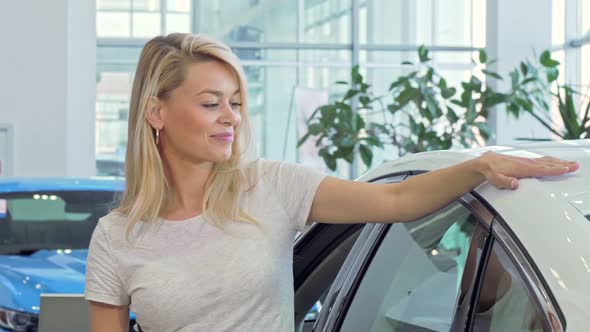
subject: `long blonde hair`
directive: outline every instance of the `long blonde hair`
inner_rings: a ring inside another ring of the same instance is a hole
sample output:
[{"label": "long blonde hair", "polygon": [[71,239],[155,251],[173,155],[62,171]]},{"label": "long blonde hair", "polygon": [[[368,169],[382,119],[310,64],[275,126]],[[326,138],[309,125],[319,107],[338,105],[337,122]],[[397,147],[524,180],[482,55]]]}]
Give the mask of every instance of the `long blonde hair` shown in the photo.
[{"label": "long blonde hair", "polygon": [[230,66],[237,75],[241,97],[241,123],[235,132],[236,139],[232,144],[232,154],[228,160],[215,163],[207,184],[202,206],[203,213],[207,220],[221,227],[226,220],[255,221],[240,209],[240,203],[243,193],[247,190],[248,184],[242,165],[247,145],[250,139],[250,127],[247,109],[247,90],[245,76],[239,60],[226,45],[202,35],[174,33],[165,36],[158,36],[147,42],[141,53],[134,79],[131,97],[128,127],[128,144],[126,154],[126,188],[118,208],[113,211],[128,217],[127,236],[138,221],[152,221],[157,219],[162,211],[174,201],[174,191],[166,176],[162,157],[155,142],[155,132],[146,119],[147,101],[153,97],[164,99],[185,80],[187,66],[192,63],[207,61],[220,61]]}]

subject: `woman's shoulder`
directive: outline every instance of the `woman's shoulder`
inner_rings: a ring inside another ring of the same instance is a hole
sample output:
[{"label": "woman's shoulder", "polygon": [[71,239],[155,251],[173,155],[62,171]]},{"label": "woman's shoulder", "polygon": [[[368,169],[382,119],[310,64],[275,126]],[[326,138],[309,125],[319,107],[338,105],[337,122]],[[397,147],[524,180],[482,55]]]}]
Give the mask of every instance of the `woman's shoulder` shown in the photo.
[{"label": "woman's shoulder", "polygon": [[270,160],[259,158],[257,160],[250,161],[246,164],[244,168],[247,174],[266,175],[270,173],[278,171],[279,169],[285,166],[291,166],[297,164],[286,161],[276,160]]},{"label": "woman's shoulder", "polygon": [[101,230],[107,237],[113,237],[113,235],[118,234],[123,230],[124,230],[128,222],[127,216],[119,212],[115,211],[111,211],[110,213],[100,218],[97,225]]},{"label": "woman's shoulder", "polygon": [[111,247],[121,250],[127,249],[135,244],[137,240],[142,240],[144,236],[151,234],[156,234],[160,226],[162,226],[162,222],[159,218],[155,220],[149,221],[139,220],[131,224],[130,218],[127,215],[117,211],[113,211],[98,220],[94,236],[108,242]]},{"label": "woman's shoulder", "polygon": [[280,170],[283,166],[290,163],[284,161],[268,160],[259,158],[259,159],[254,160],[247,163],[244,168],[244,172],[250,183],[254,185],[261,181],[268,180],[276,177]]},{"label": "woman's shoulder", "polygon": [[277,167],[285,161],[269,160],[261,158],[257,158],[257,159],[249,161],[246,163],[244,169],[247,170],[265,170],[269,168]]}]

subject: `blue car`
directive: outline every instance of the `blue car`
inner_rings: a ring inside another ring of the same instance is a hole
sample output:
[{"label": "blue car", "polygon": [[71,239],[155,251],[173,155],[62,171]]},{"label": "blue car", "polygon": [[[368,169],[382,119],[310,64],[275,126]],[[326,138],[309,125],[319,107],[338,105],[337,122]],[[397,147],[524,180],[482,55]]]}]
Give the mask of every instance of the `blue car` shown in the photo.
[{"label": "blue car", "polygon": [[113,179],[26,179],[0,179],[0,331],[19,331],[32,332],[37,331],[40,300],[40,293],[83,293],[84,289],[87,250],[92,233],[99,218],[107,214],[124,188],[124,181]]}]

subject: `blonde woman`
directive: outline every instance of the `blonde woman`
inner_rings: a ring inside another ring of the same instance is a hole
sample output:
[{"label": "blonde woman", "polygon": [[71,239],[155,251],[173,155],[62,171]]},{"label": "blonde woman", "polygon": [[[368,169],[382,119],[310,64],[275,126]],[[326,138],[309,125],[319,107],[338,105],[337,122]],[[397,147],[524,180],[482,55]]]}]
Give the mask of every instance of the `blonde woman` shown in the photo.
[{"label": "blonde woman", "polygon": [[[122,332],[128,330],[130,308],[144,331],[294,331],[292,259],[292,242],[295,234],[310,220],[327,223],[348,223],[366,220],[381,222],[414,220],[441,208],[486,180],[499,188],[516,189],[518,177],[557,175],[577,170],[577,164],[546,157],[534,160],[511,157],[490,153],[456,166],[418,176],[399,184],[370,184],[335,179],[295,164],[257,160],[249,163],[244,161],[244,142],[249,129],[245,78],[239,60],[225,45],[201,35],[172,34],[151,39],[141,53],[131,96],[126,164],[127,187],[119,208],[99,221],[92,238],[87,263],[86,298],[90,301],[92,332]],[[438,191],[423,191],[436,186]]]}]

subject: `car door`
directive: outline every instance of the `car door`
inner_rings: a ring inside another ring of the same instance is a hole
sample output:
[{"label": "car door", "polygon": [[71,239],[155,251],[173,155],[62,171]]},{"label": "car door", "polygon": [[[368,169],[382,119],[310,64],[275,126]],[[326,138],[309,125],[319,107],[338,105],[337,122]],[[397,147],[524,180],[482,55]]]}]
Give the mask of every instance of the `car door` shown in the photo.
[{"label": "car door", "polygon": [[350,254],[329,292],[314,331],[463,331],[468,321],[470,305],[483,252],[488,242],[492,215],[472,195],[466,195],[445,208],[415,222],[390,224],[374,224],[366,238],[361,248]]},{"label": "car door", "polygon": [[470,331],[498,332],[503,331],[525,332],[534,331],[551,331],[560,332],[565,330],[565,320],[548,288],[521,244],[501,219],[497,218],[492,225],[492,234],[490,238],[488,254],[484,262],[485,268],[479,283],[474,301],[473,311],[469,320]]}]

